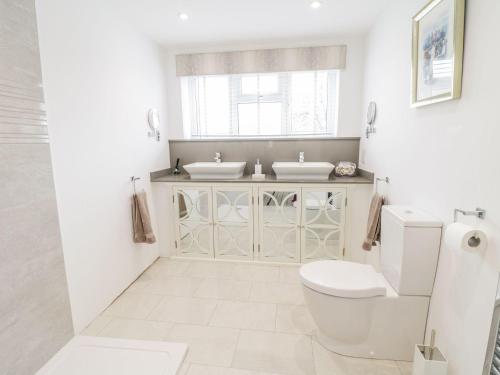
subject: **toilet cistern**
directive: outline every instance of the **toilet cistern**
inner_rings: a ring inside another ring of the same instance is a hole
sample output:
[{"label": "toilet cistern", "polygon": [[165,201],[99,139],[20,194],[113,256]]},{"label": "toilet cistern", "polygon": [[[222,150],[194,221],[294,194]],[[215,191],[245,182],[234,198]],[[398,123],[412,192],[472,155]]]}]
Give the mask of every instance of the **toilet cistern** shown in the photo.
[{"label": "toilet cistern", "polygon": [[222,161],[221,153],[220,152],[216,152],[215,155],[214,159],[216,163],[221,163]]},{"label": "toilet cistern", "polygon": [[299,152],[299,163],[304,163],[305,156],[304,158],[304,152]]}]

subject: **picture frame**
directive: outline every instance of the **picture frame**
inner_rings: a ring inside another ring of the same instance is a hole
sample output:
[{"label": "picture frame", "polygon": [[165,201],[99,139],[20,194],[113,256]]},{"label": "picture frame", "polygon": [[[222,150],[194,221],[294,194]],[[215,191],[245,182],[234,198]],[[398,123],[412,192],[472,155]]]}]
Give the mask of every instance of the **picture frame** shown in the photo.
[{"label": "picture frame", "polygon": [[412,34],[412,58],[411,107],[418,107],[460,98],[462,89],[462,76],[465,18],[465,0],[432,0],[412,18],[413,27]]}]

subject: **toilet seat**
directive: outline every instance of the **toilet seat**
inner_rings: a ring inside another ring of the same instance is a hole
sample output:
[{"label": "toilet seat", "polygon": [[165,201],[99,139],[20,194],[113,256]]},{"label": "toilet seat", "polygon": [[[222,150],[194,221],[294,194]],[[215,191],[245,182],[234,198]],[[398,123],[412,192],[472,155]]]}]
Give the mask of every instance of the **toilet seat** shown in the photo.
[{"label": "toilet seat", "polygon": [[303,284],[308,287],[318,292],[333,296],[348,298],[364,298],[387,295],[387,283],[382,275],[376,272],[371,265],[357,263],[344,261],[329,260],[325,261],[318,261],[303,265],[300,270],[300,276]]}]

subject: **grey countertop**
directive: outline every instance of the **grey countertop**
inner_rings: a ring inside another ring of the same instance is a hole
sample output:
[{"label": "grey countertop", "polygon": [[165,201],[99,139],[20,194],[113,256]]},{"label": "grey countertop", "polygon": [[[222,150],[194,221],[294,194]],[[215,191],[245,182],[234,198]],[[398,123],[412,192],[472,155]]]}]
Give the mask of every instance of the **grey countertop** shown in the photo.
[{"label": "grey countertop", "polygon": [[274,174],[267,174],[265,179],[252,179],[252,175],[245,175],[238,179],[223,180],[217,179],[192,180],[188,174],[173,175],[171,169],[164,170],[151,173],[151,182],[166,182],[173,183],[196,182],[201,183],[205,182],[216,183],[300,183],[345,184],[373,184],[373,174],[359,169],[358,176],[352,177],[340,177],[330,176],[329,180],[278,180]]}]

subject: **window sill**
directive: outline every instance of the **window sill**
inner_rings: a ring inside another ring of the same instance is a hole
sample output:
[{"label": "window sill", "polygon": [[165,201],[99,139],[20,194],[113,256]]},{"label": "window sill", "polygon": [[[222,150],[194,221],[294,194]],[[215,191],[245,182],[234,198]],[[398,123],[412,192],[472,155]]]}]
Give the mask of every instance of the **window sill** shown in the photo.
[{"label": "window sill", "polygon": [[360,140],[360,137],[347,137],[327,136],[321,135],[323,136],[276,136],[266,137],[262,136],[250,137],[203,137],[187,138],[169,139],[169,142],[200,142],[223,141],[229,142],[248,141],[273,141],[308,140]]}]

